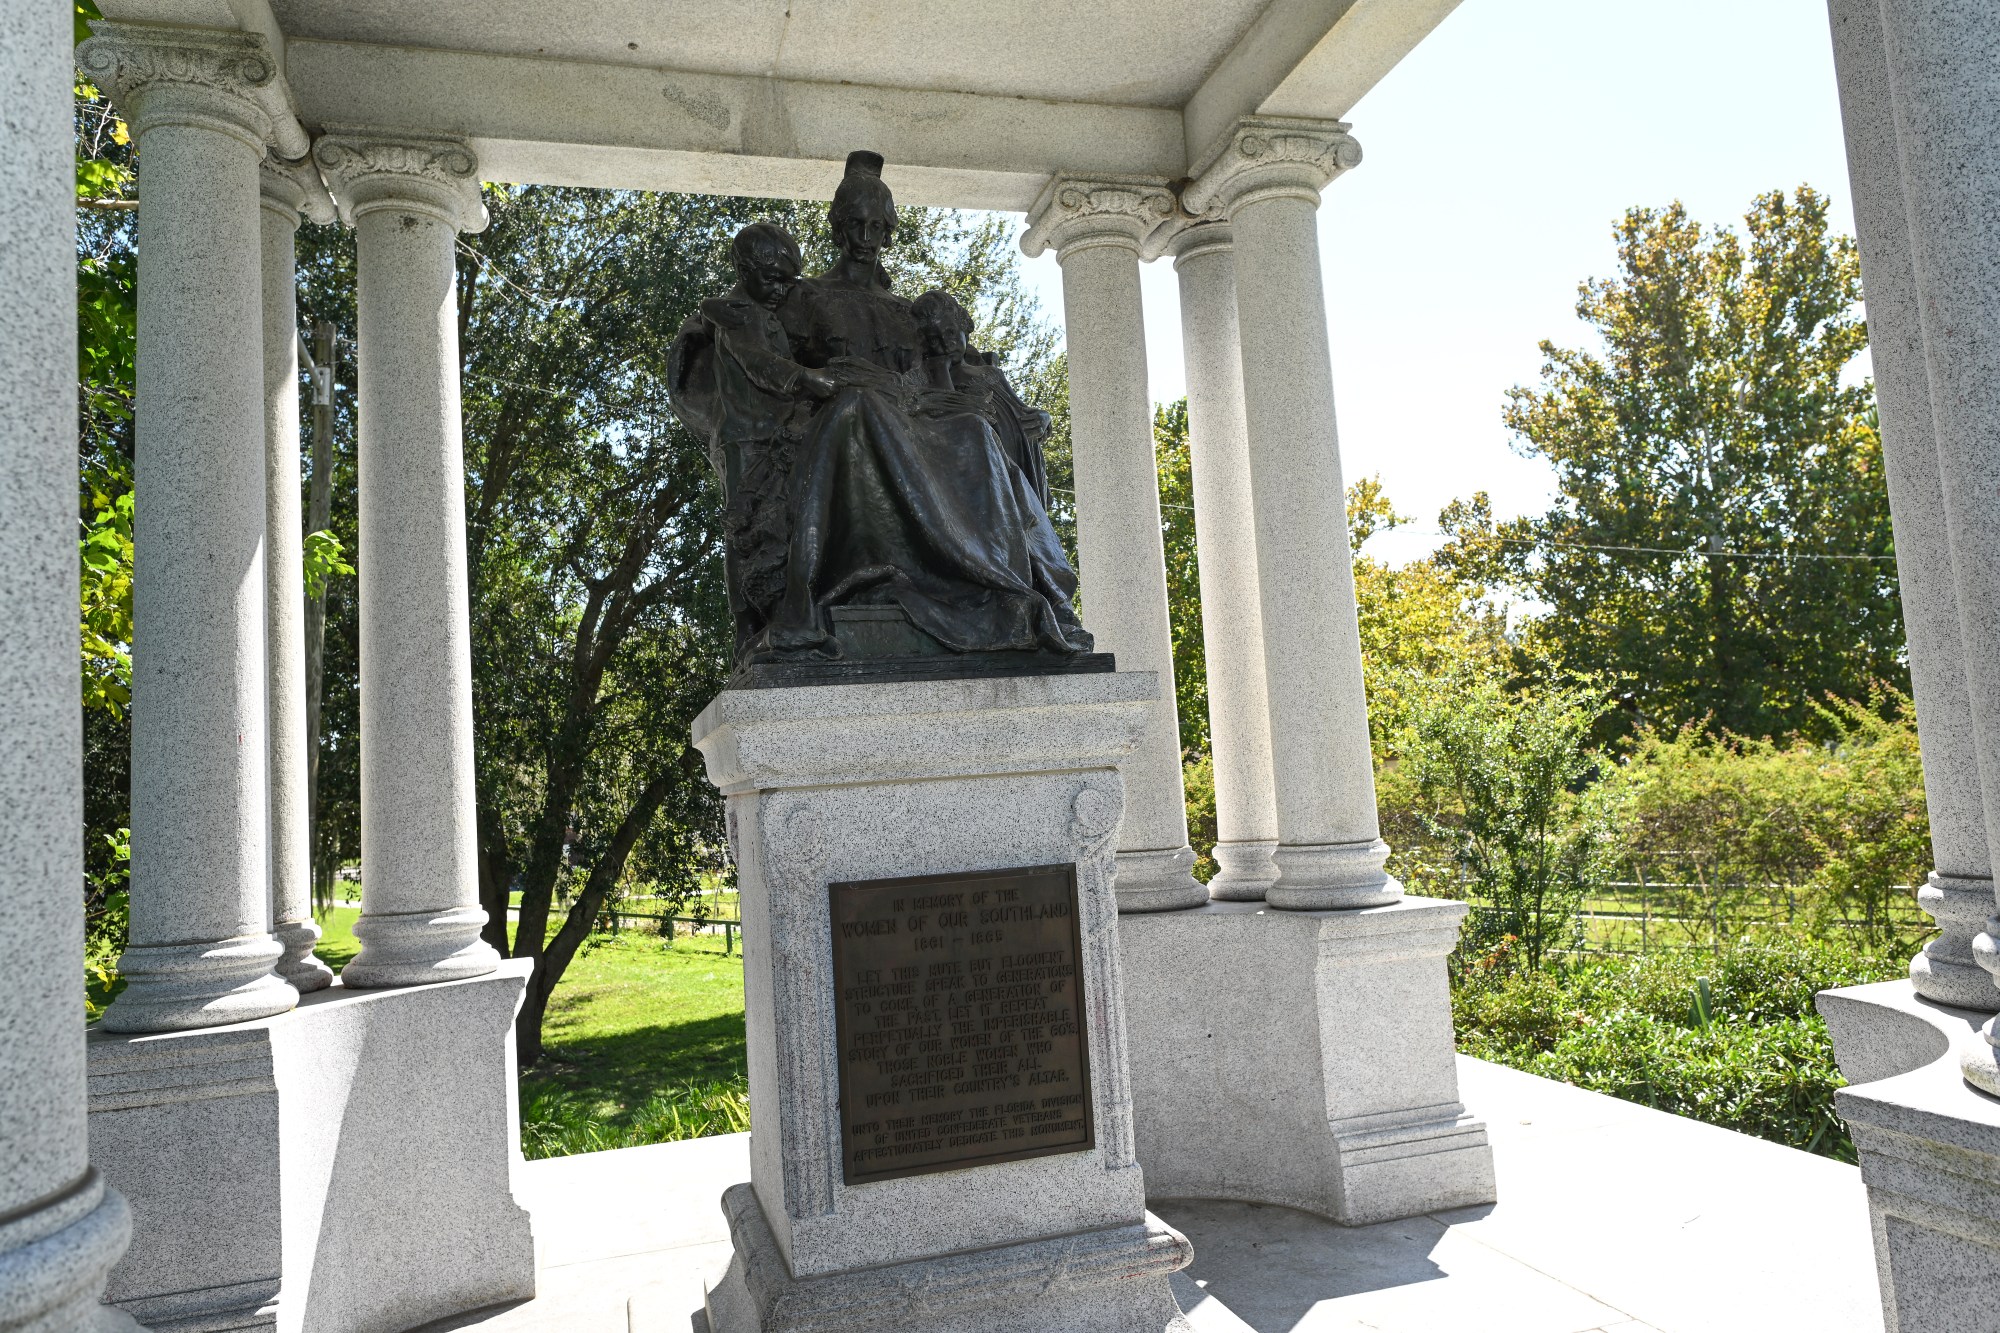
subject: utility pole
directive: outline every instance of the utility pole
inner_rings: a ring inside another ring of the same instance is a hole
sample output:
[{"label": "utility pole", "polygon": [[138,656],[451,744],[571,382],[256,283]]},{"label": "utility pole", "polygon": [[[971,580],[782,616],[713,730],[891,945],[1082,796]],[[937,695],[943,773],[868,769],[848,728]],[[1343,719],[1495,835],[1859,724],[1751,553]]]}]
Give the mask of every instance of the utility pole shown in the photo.
[{"label": "utility pole", "polygon": [[[314,324],[312,352],[303,358],[311,381],[310,477],[306,532],[324,531],[330,524],[334,370],[336,358],[335,326],[323,319]],[[326,614],[326,590],[323,584],[316,595],[308,595],[305,610],[309,826],[313,831],[313,881],[315,897],[330,906],[332,892],[331,873],[323,876],[318,844],[321,703],[324,668],[324,638]]]}]

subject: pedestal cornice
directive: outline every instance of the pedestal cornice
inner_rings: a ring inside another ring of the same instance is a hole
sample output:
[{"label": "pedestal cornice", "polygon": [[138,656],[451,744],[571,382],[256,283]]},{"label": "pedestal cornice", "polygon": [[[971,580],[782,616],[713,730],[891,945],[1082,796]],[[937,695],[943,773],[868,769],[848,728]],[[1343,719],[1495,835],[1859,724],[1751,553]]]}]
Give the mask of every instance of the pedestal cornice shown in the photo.
[{"label": "pedestal cornice", "polygon": [[1269,197],[1299,197],[1318,203],[1320,192],[1337,176],[1361,163],[1362,151],[1345,122],[1247,116],[1203,158],[1181,196],[1183,208],[1193,215],[1225,217],[1247,204]]},{"label": "pedestal cornice", "polygon": [[1029,226],[1021,239],[1021,248],[1030,258],[1055,248],[1059,258],[1098,246],[1116,246],[1132,250],[1142,258],[1153,259],[1176,227],[1181,213],[1174,193],[1164,181],[1141,178],[1090,179],[1059,175],[1053,178],[1028,213]]},{"label": "pedestal cornice", "polygon": [[344,222],[353,225],[362,217],[381,208],[425,212],[461,232],[480,232],[487,226],[488,215],[480,196],[477,157],[463,141],[359,132],[338,132],[321,136],[314,145],[311,157],[324,174]]},{"label": "pedestal cornice", "polygon": [[157,125],[195,125],[235,136],[262,153],[268,144],[285,158],[302,158],[310,148],[308,138],[292,110],[289,90],[279,73],[278,63],[262,37],[249,34],[99,21],[92,24],[93,36],[77,48],[78,69],[112,96],[140,136]]}]

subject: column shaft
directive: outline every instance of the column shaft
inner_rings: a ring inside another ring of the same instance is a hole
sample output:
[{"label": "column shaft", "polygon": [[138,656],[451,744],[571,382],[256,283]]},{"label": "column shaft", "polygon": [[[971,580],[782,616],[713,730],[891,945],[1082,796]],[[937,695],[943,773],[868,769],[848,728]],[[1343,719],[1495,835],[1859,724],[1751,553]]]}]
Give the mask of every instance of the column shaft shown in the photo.
[{"label": "column shaft", "polygon": [[[1995,245],[1995,218],[2000,216],[2000,85],[1992,76],[2000,64],[2000,12],[1977,0],[1892,0],[1882,12],[1935,439],[1957,596],[1959,631],[1990,861],[2000,822],[2000,651],[2000,480],[2000,336],[2000,246]],[[1966,1076],[1986,1091],[2000,1093],[2000,1059],[1990,1050],[1965,1057]],[[1973,942],[1974,954],[1989,972],[2000,971],[2000,911]],[[1989,1022],[1988,1042],[2000,1039]]]},{"label": "column shaft", "polygon": [[1207,224],[1186,230],[1176,241],[1195,509],[1218,841],[1213,855],[1220,869],[1208,887],[1212,898],[1260,900],[1278,875],[1272,856],[1277,840],[1261,607],[1258,592],[1256,532],[1244,408],[1234,267],[1227,224]]},{"label": "column shaft", "polygon": [[0,627],[0,713],[6,732],[0,750],[0,1042],[0,1329],[91,1327],[109,1269],[127,1248],[130,1212],[90,1167],[87,1154],[83,993],[82,751],[78,643],[75,260],[69,15],[55,5],[27,6],[0,30],[0,98],[8,110],[0,148],[0,386]]},{"label": "column shaft", "polygon": [[295,236],[304,192],[287,172],[267,165],[263,177],[261,218],[266,528],[265,575],[266,594],[268,759],[270,790],[270,891],[272,930],[284,951],[274,971],[303,993],[326,987],[333,972],[312,954],[321,932],[312,914],[305,702],[304,610],[298,381]]},{"label": "column shaft", "polygon": [[1394,901],[1402,889],[1383,869],[1388,850],[1379,833],[1316,226],[1319,188],[1359,158],[1358,147],[1340,125],[1254,120],[1242,122],[1190,191],[1191,206],[1225,212],[1233,230],[1238,315],[1277,813],[1279,878],[1265,896],[1273,907],[1308,909],[1362,907]]},{"label": "column shaft", "polygon": [[487,915],[478,907],[471,671],[454,252],[462,211],[479,209],[472,158],[461,147],[323,138],[314,152],[357,232],[362,884],[361,951],[341,973],[348,986],[398,986],[484,974],[497,966],[498,954],[480,936]]},{"label": "column shaft", "polygon": [[1119,834],[1117,896],[1121,911],[1197,906],[1207,895],[1191,875],[1168,610],[1155,448],[1147,377],[1137,248],[1107,243],[1061,248],[1083,614],[1100,650],[1114,653],[1121,669],[1158,672],[1161,685],[1152,728],[1124,767],[1127,805]]},{"label": "column shaft", "polygon": [[1944,1004],[1989,1010],[2000,1009],[2000,991],[1975,961],[1970,945],[1995,901],[1977,749],[1967,688],[1956,589],[1932,414],[1922,325],[1879,0],[1832,0],[1830,7],[1851,185],[1866,289],[1869,333],[1925,782],[1935,868],[1918,898],[1942,930],[1910,964],[1917,991]]},{"label": "column shaft", "polygon": [[281,951],[269,933],[264,608],[264,447],[260,319],[258,168],[269,123],[246,97],[248,82],[275,70],[261,55],[187,45],[149,28],[149,35],[108,49],[140,149],[136,482],[130,940],[120,966],[129,983],[103,1019],[110,1031],[182,1030],[243,1021],[284,1011],[296,1004],[296,990],[270,972]]}]

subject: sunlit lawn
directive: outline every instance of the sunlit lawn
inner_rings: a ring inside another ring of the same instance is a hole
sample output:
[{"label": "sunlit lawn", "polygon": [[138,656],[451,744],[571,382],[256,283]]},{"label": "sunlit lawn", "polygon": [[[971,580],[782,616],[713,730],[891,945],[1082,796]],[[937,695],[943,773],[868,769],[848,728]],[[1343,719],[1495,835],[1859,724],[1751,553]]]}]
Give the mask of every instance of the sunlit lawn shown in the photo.
[{"label": "sunlit lawn", "polygon": [[[524,1142],[530,1156],[543,1156],[745,1128],[743,971],[740,953],[725,955],[723,935],[683,936],[669,943],[649,931],[627,930],[616,936],[594,935],[572,962],[555,991],[544,1026],[545,1058],[522,1078]],[[321,957],[337,968],[359,950],[351,930],[359,909],[342,907],[322,916]]]}]

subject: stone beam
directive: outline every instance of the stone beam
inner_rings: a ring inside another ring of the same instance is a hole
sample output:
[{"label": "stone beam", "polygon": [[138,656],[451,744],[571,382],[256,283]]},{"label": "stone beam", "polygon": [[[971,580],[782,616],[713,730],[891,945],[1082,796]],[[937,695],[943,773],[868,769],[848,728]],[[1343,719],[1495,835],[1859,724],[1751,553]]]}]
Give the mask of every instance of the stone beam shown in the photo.
[{"label": "stone beam", "polygon": [[1274,0],[1190,99],[1184,113],[1187,156],[1190,162],[1203,160],[1240,117],[1252,115],[1331,119],[1343,119],[1354,104],[1457,7],[1461,0]]},{"label": "stone beam", "polygon": [[489,180],[797,198],[829,198],[848,151],[864,144],[889,159],[885,177],[904,203],[1024,211],[1055,172],[1175,178],[1187,170],[1179,111],[657,70],[531,58],[297,39],[287,43],[288,73],[303,119],[313,125],[393,125],[397,130],[466,139]]}]

